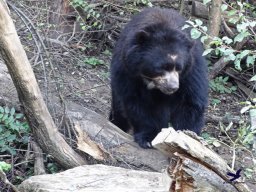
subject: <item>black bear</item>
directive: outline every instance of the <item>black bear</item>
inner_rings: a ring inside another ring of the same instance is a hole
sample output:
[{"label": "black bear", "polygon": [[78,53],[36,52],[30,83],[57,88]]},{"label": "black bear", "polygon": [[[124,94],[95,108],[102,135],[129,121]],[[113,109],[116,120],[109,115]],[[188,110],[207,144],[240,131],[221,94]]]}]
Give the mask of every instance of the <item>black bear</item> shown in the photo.
[{"label": "black bear", "polygon": [[151,142],[158,133],[170,123],[177,130],[182,130],[187,129],[199,134],[204,124],[204,112],[207,106],[208,100],[208,90],[207,67],[206,62],[202,55],[203,49],[201,42],[190,38],[189,29],[181,30],[185,23],[185,18],[180,15],[176,10],[156,8],[148,8],[133,17],[121,33],[114,50],[110,69],[111,73],[112,105],[110,116],[110,121],[126,132],[132,128],[134,133],[134,139],[142,148],[151,148]]}]

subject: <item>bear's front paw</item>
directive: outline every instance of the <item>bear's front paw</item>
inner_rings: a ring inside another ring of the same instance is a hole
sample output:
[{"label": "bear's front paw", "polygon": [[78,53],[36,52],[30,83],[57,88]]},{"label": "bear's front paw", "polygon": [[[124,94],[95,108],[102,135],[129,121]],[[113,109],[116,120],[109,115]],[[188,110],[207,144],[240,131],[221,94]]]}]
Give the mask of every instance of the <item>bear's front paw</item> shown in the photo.
[{"label": "bear's front paw", "polygon": [[153,148],[152,143],[151,145],[151,140],[149,141],[141,134],[135,134],[134,136],[135,142],[139,144],[139,146],[145,149],[148,149]]}]

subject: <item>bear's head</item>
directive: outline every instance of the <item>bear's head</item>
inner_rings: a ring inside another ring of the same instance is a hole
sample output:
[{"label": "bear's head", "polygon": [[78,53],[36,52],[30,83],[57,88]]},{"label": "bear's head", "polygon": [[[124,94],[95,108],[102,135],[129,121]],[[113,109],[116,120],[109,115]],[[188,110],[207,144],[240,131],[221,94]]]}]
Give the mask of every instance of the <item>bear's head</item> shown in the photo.
[{"label": "bear's head", "polygon": [[191,50],[193,46],[193,41],[189,39],[185,33],[179,29],[174,29],[168,26],[159,24],[154,24],[138,30],[135,34],[132,42],[133,46],[128,52],[126,56],[126,62],[128,66],[133,70],[133,75],[141,78],[149,90],[150,89],[159,89],[162,93],[170,95],[179,89],[180,80],[191,66]]}]

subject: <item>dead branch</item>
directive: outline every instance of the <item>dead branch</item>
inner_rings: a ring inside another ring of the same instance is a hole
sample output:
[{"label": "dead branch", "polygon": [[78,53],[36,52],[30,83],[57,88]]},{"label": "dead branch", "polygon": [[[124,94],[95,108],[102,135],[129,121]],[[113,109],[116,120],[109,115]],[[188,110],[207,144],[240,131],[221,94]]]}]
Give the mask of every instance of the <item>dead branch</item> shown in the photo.
[{"label": "dead branch", "polygon": [[171,165],[170,170],[170,174],[173,182],[171,186],[175,189],[179,189],[181,191],[226,191],[251,192],[247,185],[242,182],[241,178],[237,179],[234,183],[229,182],[229,179],[227,173],[230,172],[234,172],[222,158],[214,152],[205,146],[199,141],[192,138],[181,131],[176,131],[172,128],[167,129],[163,129],[153,141],[152,143],[154,147],[155,147],[170,157],[173,157],[173,153],[177,158],[177,162],[175,166],[175,164]]},{"label": "dead branch", "polygon": [[15,192],[19,192],[19,191],[16,187],[16,186],[11,183],[7,178],[5,173],[4,173],[2,169],[0,169],[0,178],[5,184],[10,186],[13,190]]},{"label": "dead branch", "polygon": [[220,72],[229,62],[230,61],[225,61],[225,56],[223,56],[215,63],[214,64],[210,72],[209,73],[209,78],[210,80],[215,78]]},{"label": "dead branch", "polygon": [[[225,56],[222,56],[213,66],[210,72],[209,73],[209,79],[212,79],[216,77],[222,70],[223,69],[230,63],[230,61],[226,61],[225,58]],[[236,50],[240,50],[244,45],[247,41],[247,39],[244,39],[243,41],[236,44],[234,49]]]},{"label": "dead branch", "polygon": [[219,122],[228,123],[232,122],[235,123],[239,123],[241,120],[242,119],[238,116],[217,116],[212,114],[208,114],[207,116],[206,114],[206,122],[219,123]]},{"label": "dead branch", "polygon": [[17,90],[20,102],[22,104],[24,112],[35,137],[37,141],[44,151],[52,155],[56,160],[61,165],[66,168],[74,167],[79,165],[86,164],[85,160],[72,150],[72,148],[67,144],[63,138],[59,133],[55,125],[45,104],[37,83],[32,69],[28,60],[25,52],[17,35],[15,27],[10,16],[5,8],[5,5],[3,1],[0,1],[0,52],[6,64],[15,86]]},{"label": "dead branch", "polygon": [[46,174],[46,173],[43,160],[43,154],[42,149],[38,146],[36,142],[32,141],[31,142],[32,148],[34,152],[34,160],[35,158],[34,165],[34,175],[39,175]]}]

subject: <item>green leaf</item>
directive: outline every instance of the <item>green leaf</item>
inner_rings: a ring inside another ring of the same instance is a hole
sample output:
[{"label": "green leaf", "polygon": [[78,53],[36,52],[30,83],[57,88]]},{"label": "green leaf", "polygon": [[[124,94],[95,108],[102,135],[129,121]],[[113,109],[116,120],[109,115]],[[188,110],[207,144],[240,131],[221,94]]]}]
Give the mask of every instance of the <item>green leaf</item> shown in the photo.
[{"label": "green leaf", "polygon": [[182,30],[186,29],[192,26],[189,26],[191,25],[186,24],[182,27]]},{"label": "green leaf", "polygon": [[214,140],[212,144],[216,147],[217,147],[217,148],[221,146],[220,142],[218,140]]},{"label": "green leaf", "polygon": [[240,113],[243,114],[247,111],[253,106],[249,105],[244,107],[240,110]]},{"label": "green leaf", "polygon": [[15,116],[16,119],[20,119],[24,117],[24,115],[20,113],[17,113]]},{"label": "green leaf", "polygon": [[242,70],[240,63],[242,61],[240,59],[236,59],[234,63],[235,64],[235,68],[240,71]]},{"label": "green leaf", "polygon": [[207,41],[208,37],[206,36],[202,36],[201,38],[201,42],[204,43],[206,39]]},{"label": "green leaf", "polygon": [[204,32],[208,32],[206,31],[208,30],[206,26],[200,26],[200,27]]},{"label": "green leaf", "polygon": [[11,143],[16,139],[16,135],[13,134],[7,137],[7,142]]},{"label": "green leaf", "polygon": [[249,23],[244,22],[240,24],[238,24],[236,25],[237,31],[240,32],[245,32],[246,31],[248,26],[249,26]]},{"label": "green leaf", "polygon": [[228,6],[226,4],[222,4],[221,7],[222,12],[223,11],[227,10]]},{"label": "green leaf", "polygon": [[231,16],[236,14],[237,12],[238,11],[234,9],[229,11],[228,12],[228,16]]},{"label": "green leaf", "polygon": [[243,8],[243,4],[239,1],[237,1],[237,3],[240,7],[242,9]]},{"label": "green leaf", "polygon": [[229,48],[225,49],[225,51],[223,53],[224,56],[228,56],[234,53],[235,51],[235,50]]},{"label": "green leaf", "polygon": [[6,126],[7,125],[14,122],[14,120],[15,120],[13,116],[11,116],[7,119],[6,120],[5,124],[6,122]]},{"label": "green leaf", "polygon": [[193,28],[190,33],[191,33],[191,38],[196,39],[197,39],[201,36],[201,32],[199,31],[197,30],[199,29]]},{"label": "green leaf", "polygon": [[256,21],[250,21],[249,23],[250,27],[255,27],[256,25]]},{"label": "green leaf", "polygon": [[200,26],[204,23],[199,19],[195,19],[195,21],[196,25]]},{"label": "green leaf", "polygon": [[[236,58],[236,56],[232,53],[233,54],[229,54],[228,57],[225,57],[229,60],[234,61]],[[226,60],[225,59],[225,61],[226,61]]]},{"label": "green leaf", "polygon": [[229,131],[232,126],[233,126],[233,122],[230,122],[228,126],[225,128],[226,132]]},{"label": "green leaf", "polygon": [[203,0],[203,4],[205,4],[205,5],[210,2],[212,1],[210,0]]},{"label": "green leaf", "polygon": [[240,42],[245,38],[249,36],[251,34],[247,31],[243,32],[242,32],[237,35],[234,39],[234,42]]},{"label": "green leaf", "polygon": [[227,82],[229,78],[228,76],[223,78],[223,82]]},{"label": "green leaf", "polygon": [[248,55],[250,52],[250,50],[243,50],[240,54],[239,53],[237,57],[239,57],[241,59]]},{"label": "green leaf", "polygon": [[254,55],[252,56],[247,56],[246,63],[247,67],[251,66],[249,65],[254,65],[255,60],[256,56]]},{"label": "green leaf", "polygon": [[228,21],[233,24],[236,24],[239,20],[239,18],[237,17],[233,17],[228,20]]},{"label": "green leaf", "polygon": [[212,48],[208,48],[210,49],[206,49],[203,53],[202,56],[208,55],[213,49]]},{"label": "green leaf", "polygon": [[11,164],[6,163],[2,161],[0,161],[0,169],[5,172],[7,172],[11,170]]},{"label": "green leaf", "polygon": [[255,75],[248,81],[256,81],[256,75]]},{"label": "green leaf", "polygon": [[8,118],[8,114],[4,114],[3,118],[2,116],[2,121],[6,120]]},{"label": "green leaf", "polygon": [[9,107],[6,106],[4,110],[7,115],[10,111]]},{"label": "green leaf", "polygon": [[13,116],[15,112],[15,110],[12,106],[10,113],[11,116]]},{"label": "green leaf", "polygon": [[0,106],[0,113],[4,113],[4,108]]},{"label": "green leaf", "polygon": [[229,45],[230,44],[234,41],[226,36],[225,35],[222,39],[225,43]]}]

